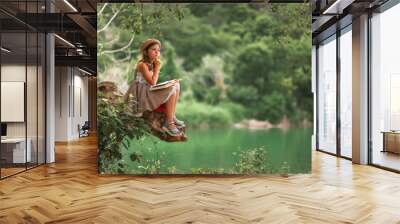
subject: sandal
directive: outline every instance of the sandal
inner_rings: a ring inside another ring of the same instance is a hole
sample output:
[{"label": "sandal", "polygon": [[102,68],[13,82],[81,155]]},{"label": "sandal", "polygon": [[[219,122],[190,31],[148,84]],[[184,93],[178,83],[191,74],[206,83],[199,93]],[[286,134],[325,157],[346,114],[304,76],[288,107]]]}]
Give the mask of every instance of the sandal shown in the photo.
[{"label": "sandal", "polygon": [[174,119],[173,119],[176,126],[183,127],[185,127],[185,125],[184,121],[178,120],[175,116]]},{"label": "sandal", "polygon": [[162,129],[166,132],[171,136],[177,136],[181,135],[181,133],[176,127],[174,122],[172,122],[168,124],[166,122],[163,126]]}]

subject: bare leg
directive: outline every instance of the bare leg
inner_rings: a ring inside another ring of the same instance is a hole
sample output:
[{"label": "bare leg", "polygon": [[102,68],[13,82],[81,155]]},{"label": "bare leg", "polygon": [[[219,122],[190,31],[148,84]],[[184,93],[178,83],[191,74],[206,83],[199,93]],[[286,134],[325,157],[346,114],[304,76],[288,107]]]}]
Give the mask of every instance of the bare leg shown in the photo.
[{"label": "bare leg", "polygon": [[170,97],[166,103],[166,121],[169,125],[172,121],[173,123],[174,112],[177,93],[176,95],[177,92],[174,92]]},{"label": "bare leg", "polygon": [[176,96],[174,104],[174,108],[173,117],[175,117],[176,111],[176,106],[179,98],[180,92],[180,84],[178,81],[175,85],[176,89]]}]

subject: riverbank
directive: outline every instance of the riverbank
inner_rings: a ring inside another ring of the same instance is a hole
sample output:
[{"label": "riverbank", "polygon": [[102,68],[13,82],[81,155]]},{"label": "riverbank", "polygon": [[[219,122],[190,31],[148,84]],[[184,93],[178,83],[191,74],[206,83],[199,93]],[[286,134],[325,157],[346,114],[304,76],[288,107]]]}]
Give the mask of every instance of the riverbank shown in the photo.
[{"label": "riverbank", "polygon": [[262,129],[279,128],[285,130],[289,129],[291,127],[307,128],[311,128],[312,127],[312,123],[310,121],[304,120],[299,124],[295,125],[292,124],[287,117],[284,117],[279,123],[275,124],[273,124],[267,120],[263,121],[262,120],[250,119],[246,119],[234,124],[233,125],[234,128],[238,128],[255,129],[253,130]]}]

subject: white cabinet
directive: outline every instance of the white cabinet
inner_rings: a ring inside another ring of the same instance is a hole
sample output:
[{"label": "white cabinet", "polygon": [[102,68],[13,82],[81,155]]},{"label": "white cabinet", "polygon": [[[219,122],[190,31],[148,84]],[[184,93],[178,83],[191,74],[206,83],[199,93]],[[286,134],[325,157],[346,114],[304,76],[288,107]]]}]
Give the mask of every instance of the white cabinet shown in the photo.
[{"label": "white cabinet", "polygon": [[25,138],[8,138],[6,139],[2,139],[1,141],[2,147],[12,148],[12,163],[20,163],[31,162],[31,158],[32,156],[31,152],[32,142],[30,138],[28,138],[26,142],[27,144],[27,149],[25,152]]}]

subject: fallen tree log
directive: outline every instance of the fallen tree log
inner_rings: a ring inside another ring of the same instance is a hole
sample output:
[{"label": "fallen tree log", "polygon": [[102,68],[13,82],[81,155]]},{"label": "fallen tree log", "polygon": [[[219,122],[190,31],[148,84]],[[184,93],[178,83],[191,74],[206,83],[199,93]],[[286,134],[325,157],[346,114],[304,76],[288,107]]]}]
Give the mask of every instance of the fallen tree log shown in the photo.
[{"label": "fallen tree log", "polygon": [[[162,124],[164,123],[166,118],[165,113],[161,113],[153,111],[145,111],[141,116],[146,122],[148,124],[153,135],[157,137],[161,140],[169,142],[174,142],[185,141],[187,140],[186,131],[186,127],[177,127],[181,132],[182,134],[178,136],[171,136],[166,133],[162,128]],[[98,83],[98,90],[104,98],[108,99],[112,102],[116,102],[120,100],[124,100],[128,98],[119,90],[117,85],[114,82],[107,81]]]}]

